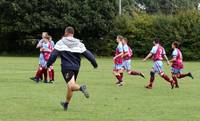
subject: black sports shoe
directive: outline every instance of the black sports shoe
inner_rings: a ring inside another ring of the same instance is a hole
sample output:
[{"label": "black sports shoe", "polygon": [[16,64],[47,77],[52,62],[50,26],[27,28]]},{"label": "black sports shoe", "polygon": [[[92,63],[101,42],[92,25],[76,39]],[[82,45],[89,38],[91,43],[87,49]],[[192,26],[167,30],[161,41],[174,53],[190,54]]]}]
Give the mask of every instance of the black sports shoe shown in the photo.
[{"label": "black sports shoe", "polygon": [[148,84],[150,85],[145,86],[145,88],[150,89],[152,89],[152,85]]},{"label": "black sports shoe", "polygon": [[38,83],[40,80],[35,77],[31,77],[30,79]]},{"label": "black sports shoe", "polygon": [[175,88],[179,88],[178,84],[177,86],[176,84]]},{"label": "black sports shoe", "polygon": [[191,72],[189,72],[188,75],[190,78],[194,79],[194,78]]},{"label": "black sports shoe", "polygon": [[170,86],[171,84],[171,89],[173,89],[175,84],[176,83],[172,80],[171,79]]},{"label": "black sports shoe", "polygon": [[117,85],[121,83],[123,81],[118,81],[114,84],[118,84]]},{"label": "black sports shoe", "polygon": [[122,81],[118,84],[116,85],[121,86],[125,85],[124,84],[124,82]]},{"label": "black sports shoe", "polygon": [[37,79],[34,77],[30,77],[31,80],[35,81]]},{"label": "black sports shoe", "polygon": [[145,77],[143,73],[140,73],[140,76],[145,79]]},{"label": "black sports shoe", "polygon": [[68,107],[68,103],[66,102],[62,102],[60,103],[61,105],[64,109],[64,111],[67,111]]},{"label": "black sports shoe", "polygon": [[48,81],[46,80],[44,80],[44,83],[48,83]]},{"label": "black sports shoe", "polygon": [[49,83],[52,84],[54,83],[54,80],[50,80]]},{"label": "black sports shoe", "polygon": [[43,80],[43,76],[42,75],[39,79],[41,82]]},{"label": "black sports shoe", "polygon": [[89,98],[89,93],[87,91],[86,85],[82,85],[80,88],[80,90],[84,95],[86,98]]}]

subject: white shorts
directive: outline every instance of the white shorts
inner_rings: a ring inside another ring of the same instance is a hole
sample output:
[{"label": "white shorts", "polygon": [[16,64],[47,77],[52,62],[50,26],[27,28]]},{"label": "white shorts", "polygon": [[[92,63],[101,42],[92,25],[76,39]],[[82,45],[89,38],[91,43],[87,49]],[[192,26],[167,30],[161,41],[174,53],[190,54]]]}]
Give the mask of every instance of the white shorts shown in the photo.
[{"label": "white shorts", "polygon": [[115,63],[113,71],[114,70],[116,71],[122,69],[123,67],[123,65],[121,64],[116,64]]},{"label": "white shorts", "polygon": [[163,73],[163,62],[161,61],[155,61],[153,67],[153,69],[155,73],[159,73],[159,74]]},{"label": "white shorts", "polygon": [[46,67],[47,62],[46,62],[42,53],[40,53],[39,58],[39,63],[41,67]]},{"label": "white shorts", "polygon": [[181,74],[182,70],[183,69],[177,69],[173,67],[171,67],[171,72],[174,74]]},{"label": "white shorts", "polygon": [[131,70],[131,59],[127,60],[123,60],[123,68],[128,71]]}]

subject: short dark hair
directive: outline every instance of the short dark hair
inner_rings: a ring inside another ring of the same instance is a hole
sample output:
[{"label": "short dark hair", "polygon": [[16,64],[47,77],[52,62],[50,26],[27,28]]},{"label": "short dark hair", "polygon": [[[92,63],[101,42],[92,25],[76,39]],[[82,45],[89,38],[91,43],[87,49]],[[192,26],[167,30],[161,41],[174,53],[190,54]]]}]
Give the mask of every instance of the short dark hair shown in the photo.
[{"label": "short dark hair", "polygon": [[157,44],[160,44],[160,40],[161,39],[157,38],[153,41]]},{"label": "short dark hair", "polygon": [[66,33],[74,34],[74,28],[70,26],[68,27],[66,27],[65,32]]},{"label": "short dark hair", "polygon": [[179,44],[180,46],[179,42],[175,41],[172,43],[176,48],[179,48]]}]

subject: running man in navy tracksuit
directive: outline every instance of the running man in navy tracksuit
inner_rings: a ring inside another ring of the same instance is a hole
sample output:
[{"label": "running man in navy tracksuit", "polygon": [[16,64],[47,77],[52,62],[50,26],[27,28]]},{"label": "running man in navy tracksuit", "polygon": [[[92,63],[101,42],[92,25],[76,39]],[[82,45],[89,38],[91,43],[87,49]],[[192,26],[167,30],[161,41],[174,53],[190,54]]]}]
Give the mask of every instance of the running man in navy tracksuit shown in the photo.
[{"label": "running man in navy tracksuit", "polygon": [[48,61],[47,66],[48,68],[55,62],[57,57],[60,56],[61,58],[61,70],[64,78],[67,84],[68,89],[66,98],[66,102],[61,102],[62,107],[63,105],[64,110],[67,110],[68,108],[68,104],[69,104],[73,94],[73,91],[80,91],[84,94],[86,98],[89,98],[89,94],[86,89],[86,85],[79,86],[76,82],[77,76],[79,71],[80,65],[81,60],[80,55],[82,55],[88,59],[90,61],[94,68],[98,68],[96,67],[98,66],[94,56],[90,51],[86,49],[84,45],[80,40],[73,37],[74,35],[74,29],[71,27],[67,27],[65,30],[65,34],[63,38],[57,42],[53,51],[51,54],[50,58]]}]

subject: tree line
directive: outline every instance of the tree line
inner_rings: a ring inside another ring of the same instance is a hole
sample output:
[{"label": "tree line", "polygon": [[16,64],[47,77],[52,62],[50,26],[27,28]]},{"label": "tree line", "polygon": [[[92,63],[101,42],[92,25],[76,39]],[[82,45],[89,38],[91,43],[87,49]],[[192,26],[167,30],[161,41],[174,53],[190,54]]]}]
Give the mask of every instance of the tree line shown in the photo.
[{"label": "tree line", "polygon": [[171,41],[180,41],[185,59],[190,60],[200,60],[200,53],[198,49],[200,45],[200,11],[198,11],[198,0],[122,0],[122,15],[118,15],[118,0],[100,0],[102,1],[94,0],[1,0],[0,3],[0,54],[27,54],[31,55],[39,52],[35,48],[36,40],[41,38],[41,32],[46,31],[53,37],[54,41],[59,40],[62,36],[66,26],[72,26],[75,28],[76,32],[75,36],[83,40],[88,49],[89,49],[99,56],[108,56],[112,55],[116,45],[115,40],[116,35],[120,34],[129,39],[129,45],[133,48],[134,56],[139,57],[143,57],[151,47],[154,38],[160,38],[162,43],[169,54],[170,52]]}]

